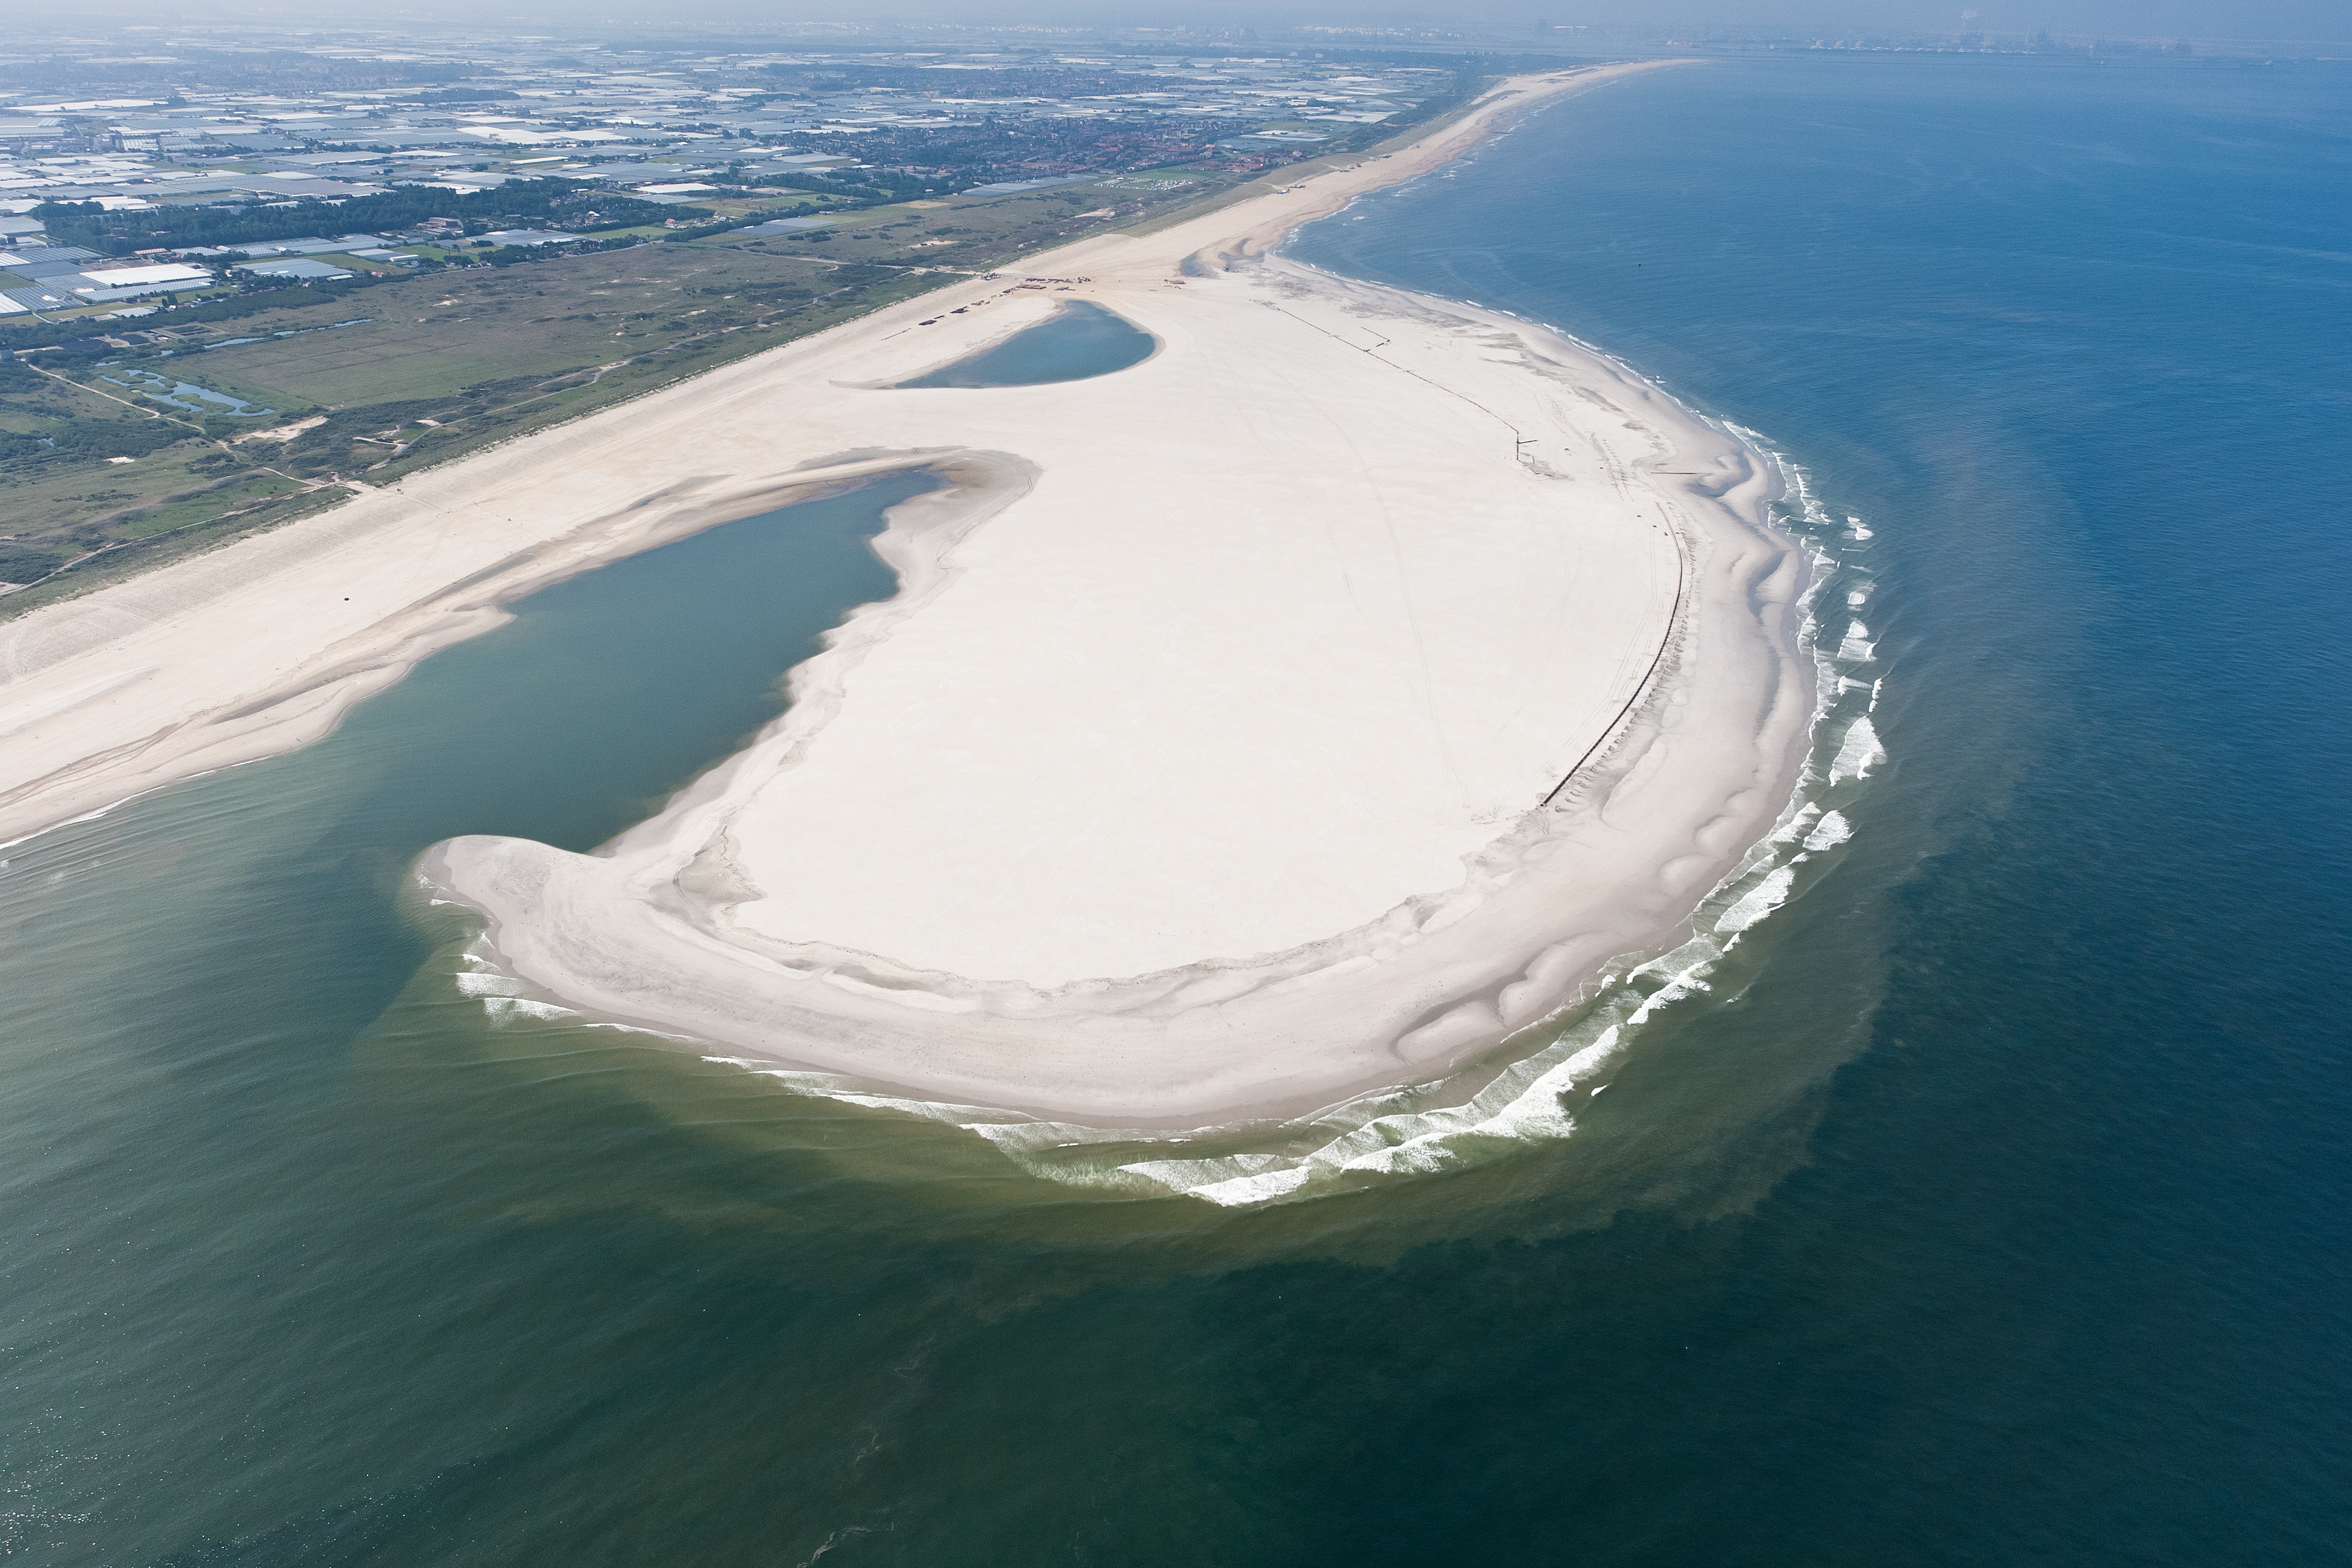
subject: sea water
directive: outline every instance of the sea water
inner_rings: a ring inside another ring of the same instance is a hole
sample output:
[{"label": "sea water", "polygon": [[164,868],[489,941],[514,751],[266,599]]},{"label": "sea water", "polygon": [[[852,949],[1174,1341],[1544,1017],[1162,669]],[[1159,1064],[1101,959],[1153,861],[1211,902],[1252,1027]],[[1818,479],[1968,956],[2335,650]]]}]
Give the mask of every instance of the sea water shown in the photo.
[{"label": "sea water", "polygon": [[[1568,1052],[1483,1110],[1460,1099],[1397,1104],[1252,1154],[1277,1173],[1334,1142],[1447,1152],[1238,1205],[1094,1180],[1122,1166],[1249,1150],[1048,1149],[757,1075],[676,1043],[512,1005],[468,981],[469,923],[412,881],[415,852],[450,833],[499,832],[591,847],[779,710],[778,677],[845,607],[889,587],[865,544],[888,489],[730,526],[542,592],[502,631],[436,657],[310,752],[201,780],[0,853],[1,1550],[55,1563],[947,1563],[2336,1562],[2345,1552],[2347,1034],[2329,986],[2347,961],[2345,560],[2331,477],[2352,454],[2342,394],[2352,100],[2344,67],[1801,55],[1682,66],[1549,109],[1446,174],[1362,202],[1296,241],[1308,261],[1516,311],[1591,341],[1779,450],[1822,578],[1811,606],[1830,705],[1798,813],[1673,952],[1558,1027]],[[1570,1065],[1608,1038],[1603,1082]]]}]

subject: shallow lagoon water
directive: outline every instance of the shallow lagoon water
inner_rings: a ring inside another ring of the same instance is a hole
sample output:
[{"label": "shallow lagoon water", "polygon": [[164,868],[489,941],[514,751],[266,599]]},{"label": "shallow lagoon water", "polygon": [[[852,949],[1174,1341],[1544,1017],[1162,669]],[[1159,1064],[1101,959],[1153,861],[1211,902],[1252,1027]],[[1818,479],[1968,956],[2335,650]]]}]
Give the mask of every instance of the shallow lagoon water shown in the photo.
[{"label": "shallow lagoon water", "polygon": [[1127,369],[1149,357],[1158,347],[1156,340],[1108,309],[1086,300],[1062,302],[1053,315],[985,349],[913,379],[896,384],[901,388],[981,388],[1033,385],[1087,379]]},{"label": "shallow lagoon water", "polygon": [[142,392],[154,400],[188,412],[227,417],[261,417],[274,415],[277,410],[256,407],[247,401],[188,382],[132,369],[126,373],[132,380],[110,375],[101,378],[135,392]]},{"label": "shallow lagoon water", "polygon": [[730,527],[547,591],[506,630],[436,657],[311,752],[214,777],[0,853],[0,1183],[5,1183],[0,1546],[56,1563],[1196,1563],[1518,1560],[1649,1563],[2336,1562],[2344,1554],[2347,1268],[2352,1061],[2326,980],[2347,959],[2343,557],[2309,481],[2351,457],[2335,374],[2351,236],[2336,189],[2352,144],[2343,70],[1821,57],[1693,67],[1561,105],[1439,179],[1366,203],[1301,238],[1308,259],[1521,311],[1607,345],[1709,410],[1767,432],[1808,475],[1835,565],[1816,610],[1889,760],[1832,798],[1851,838],[1810,853],[1783,905],[1644,1026],[1574,1132],[1310,1200],[1237,1209],[1074,1184],[953,1126],[803,1093],[676,1046],[467,994],[464,920],[425,903],[406,874],[417,848],[461,831],[595,845],[775,713],[775,678],[845,606],[888,589],[864,542],[883,490]]}]

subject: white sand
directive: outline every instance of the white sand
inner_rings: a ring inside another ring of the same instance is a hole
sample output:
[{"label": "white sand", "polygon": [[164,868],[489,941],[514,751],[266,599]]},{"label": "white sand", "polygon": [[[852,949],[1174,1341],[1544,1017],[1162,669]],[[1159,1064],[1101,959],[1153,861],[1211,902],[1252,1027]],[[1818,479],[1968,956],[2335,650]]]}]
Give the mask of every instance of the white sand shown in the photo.
[{"label": "white sand", "polygon": [[[14,626],[0,634],[1,838],[208,766],[298,745],[428,649],[497,623],[497,603],[551,577],[866,472],[923,465],[954,483],[897,510],[880,547],[905,582],[796,673],[793,709],[751,748],[593,858],[515,840],[460,838],[428,857],[428,875],[489,914],[501,966],[565,1004],[924,1095],[1116,1124],[1182,1125],[1312,1105],[1458,1063],[1570,999],[1605,959],[1662,942],[1783,805],[1811,707],[1792,621],[1803,562],[1762,520],[1770,476],[1747,448],[1599,356],[1513,319],[1331,278],[1262,254],[1293,225],[1465,147],[1506,110],[1563,86],[1527,81],[1416,148],[1150,236],[1089,239],[1024,269],[1083,284],[1013,290],[1013,278],[933,295]],[[1112,377],[1031,388],[894,390],[888,384],[1009,334],[1073,298],[1100,302],[1161,340],[1154,358]]]}]

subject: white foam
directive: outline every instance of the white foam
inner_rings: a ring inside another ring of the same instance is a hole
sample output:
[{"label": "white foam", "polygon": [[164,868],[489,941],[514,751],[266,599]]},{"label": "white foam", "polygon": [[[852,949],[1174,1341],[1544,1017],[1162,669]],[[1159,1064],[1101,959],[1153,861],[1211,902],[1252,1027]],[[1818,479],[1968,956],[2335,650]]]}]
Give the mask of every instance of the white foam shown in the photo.
[{"label": "white foam", "polygon": [[[1134,1162],[1117,1168],[1119,1173],[1143,1177],[1165,1189],[1225,1206],[1244,1206],[1297,1194],[1317,1179],[1424,1174],[1467,1162],[1482,1143],[1529,1144],[1571,1137],[1577,1125],[1561,1100],[1582,1081],[1588,1081],[1624,1048],[1627,1035],[1661,1008],[1709,988],[1701,976],[1723,952],[1722,945],[1700,936],[1628,974],[1627,979],[1673,970],[1665,984],[1619,1019],[1601,1026],[1598,1013],[1549,1048],[1513,1066],[1464,1105],[1377,1114],[1302,1154],[1288,1156],[1255,1152],[1205,1159]],[[1375,1097],[1362,1104],[1395,1103],[1417,1093],[1409,1089]],[[1321,1120],[1343,1125],[1349,1108],[1341,1107]]]},{"label": "white foam", "polygon": [[691,1037],[650,1028],[640,1026],[604,1020],[583,1019],[583,1027],[640,1035],[681,1043],[694,1043]]},{"label": "white foam", "polygon": [[986,1119],[1001,1118],[1013,1125],[1025,1125],[1025,1120],[1013,1113],[976,1106],[879,1094],[834,1074],[778,1067],[767,1059],[704,1055],[705,1061],[739,1067],[757,1076],[775,1079],[795,1092],[866,1108],[898,1111],[919,1119],[947,1123],[979,1132],[988,1124]]},{"label": "white foam", "polygon": [[[1029,1152],[1054,1148],[1063,1148],[1105,1143],[1136,1142],[1137,1134],[1127,1130],[1103,1129],[1061,1121],[991,1120],[959,1122],[964,1128],[1009,1152]],[[1187,1139],[1172,1139],[1171,1142],[1184,1142]]]},{"label": "white foam", "polygon": [[1831,766],[1830,782],[1833,784],[1847,777],[1866,778],[1871,768],[1885,762],[1886,755],[1870,719],[1866,716],[1858,719],[1849,727]]},{"label": "white foam", "polygon": [[[1302,1165],[1181,1189],[1188,1195],[1202,1198],[1223,1206],[1243,1206],[1282,1196],[1304,1184],[1313,1173],[1310,1167]],[[1141,1173],[1149,1173],[1147,1165],[1133,1165],[1124,1168]]]},{"label": "white foam", "polygon": [[1858,662],[1871,661],[1874,656],[1874,642],[1871,640],[1869,627],[1858,618],[1851,621],[1834,657],[1841,661]]},{"label": "white foam", "polygon": [[1803,848],[1808,852],[1817,852],[1848,841],[1854,836],[1849,820],[1841,813],[1832,810],[1824,816],[1818,826],[1804,840]]},{"label": "white foam", "polygon": [[1772,870],[1762,881],[1736,902],[1719,917],[1714,928],[1717,933],[1735,933],[1744,931],[1780,907],[1788,897],[1794,877],[1793,868],[1784,866]]},{"label": "white foam", "polygon": [[522,997],[507,995],[490,995],[481,998],[485,1011],[493,1020],[503,1021],[520,1016],[545,1021],[581,1016],[575,1010]]},{"label": "white foam", "polygon": [[498,973],[480,972],[460,972],[453,975],[457,989],[463,994],[469,996],[519,996],[527,989],[523,983]]},{"label": "white foam", "polygon": [[[1314,1176],[1423,1174],[1459,1163],[1466,1156],[1457,1140],[1480,1139],[1525,1143],[1570,1136],[1575,1129],[1560,1098],[1621,1049],[1622,1026],[1613,1024],[1580,1049],[1555,1047],[1513,1067],[1464,1105],[1376,1116],[1299,1156],[1250,1153],[1192,1161],[1169,1160],[1131,1163],[1118,1169],[1151,1181],[1165,1188],[1228,1207],[1262,1202],[1296,1192]],[[1392,1102],[1405,1095],[1376,1097]]]},{"label": "white foam", "polygon": [[1808,802],[1779,829],[1770,837],[1769,842],[1778,844],[1794,842],[1808,831],[1813,819],[1820,816],[1822,808],[1816,804]]}]

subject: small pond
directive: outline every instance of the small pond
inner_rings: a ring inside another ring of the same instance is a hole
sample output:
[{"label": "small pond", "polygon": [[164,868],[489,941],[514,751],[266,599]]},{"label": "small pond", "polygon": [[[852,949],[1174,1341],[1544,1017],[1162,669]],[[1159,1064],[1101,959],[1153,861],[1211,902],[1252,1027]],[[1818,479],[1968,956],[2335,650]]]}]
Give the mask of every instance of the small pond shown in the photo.
[{"label": "small pond", "polygon": [[899,388],[982,388],[1044,384],[1091,378],[1127,369],[1149,357],[1158,348],[1158,340],[1108,310],[1087,301],[1067,301],[1045,321],[988,348],[919,377],[897,384]]}]

